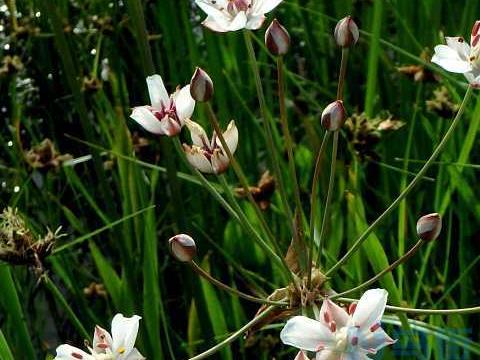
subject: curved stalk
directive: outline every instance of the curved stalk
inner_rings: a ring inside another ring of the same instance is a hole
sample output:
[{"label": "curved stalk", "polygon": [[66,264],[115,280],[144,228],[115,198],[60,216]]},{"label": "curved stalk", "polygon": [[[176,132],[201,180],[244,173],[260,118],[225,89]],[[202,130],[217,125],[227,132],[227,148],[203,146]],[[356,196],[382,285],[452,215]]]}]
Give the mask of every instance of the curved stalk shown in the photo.
[{"label": "curved stalk", "polygon": [[358,249],[368,237],[371,232],[389,215],[414,188],[423,177],[439,155],[453,134],[461,119],[472,93],[472,88],[469,86],[459,109],[452,123],[442,139],[430,157],[415,177],[386,210],[364,231],[347,252],[333,267],[326,272],[326,276],[330,276],[338,270]]},{"label": "curved stalk", "polygon": [[370,279],[359,285],[353,288],[329,297],[332,300],[363,289],[367,287],[378,280],[386,274],[392,271],[400,265],[404,263],[414,255],[426,241],[419,240],[409,251],[399,258],[393,263]]},{"label": "curved stalk", "polygon": [[189,264],[191,265],[193,270],[199,275],[214,285],[232,294],[255,303],[265,304],[279,306],[285,306],[289,304],[287,302],[273,301],[266,299],[264,299],[249,295],[227,285],[213,277],[207,272],[199,266],[196,262],[192,260]]}]

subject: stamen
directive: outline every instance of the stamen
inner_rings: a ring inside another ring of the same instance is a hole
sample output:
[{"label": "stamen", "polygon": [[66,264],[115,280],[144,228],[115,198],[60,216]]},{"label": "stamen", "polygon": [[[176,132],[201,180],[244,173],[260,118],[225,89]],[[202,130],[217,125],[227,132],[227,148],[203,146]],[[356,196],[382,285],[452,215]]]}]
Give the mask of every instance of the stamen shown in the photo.
[{"label": "stamen", "polygon": [[331,333],[332,332],[336,332],[336,323],[337,322],[333,321],[329,324],[330,326]]},{"label": "stamen", "polygon": [[73,358],[79,359],[83,359],[83,356],[81,354],[72,352],[71,355]]},{"label": "stamen", "polygon": [[357,303],[353,303],[349,305],[348,312],[349,315],[353,315],[356,309],[357,305]]},{"label": "stamen", "polygon": [[126,353],[124,352],[126,351],[125,347],[122,346],[116,351],[120,354]]},{"label": "stamen", "polygon": [[354,347],[355,346],[358,344],[358,337],[354,336],[353,338],[352,336],[351,343]]},{"label": "stamen", "polygon": [[370,327],[370,331],[373,332],[374,332],[378,329],[379,329],[381,325],[379,324],[381,323],[377,323],[375,324]]}]

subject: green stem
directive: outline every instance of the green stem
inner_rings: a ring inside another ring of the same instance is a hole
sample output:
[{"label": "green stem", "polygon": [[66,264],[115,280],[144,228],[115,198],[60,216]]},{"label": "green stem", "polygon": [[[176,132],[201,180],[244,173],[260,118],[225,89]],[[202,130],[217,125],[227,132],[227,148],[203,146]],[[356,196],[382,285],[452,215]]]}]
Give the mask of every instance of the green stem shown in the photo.
[{"label": "green stem", "polygon": [[289,170],[291,179],[293,183],[295,200],[298,211],[302,212],[302,208],[300,194],[300,189],[296,172],[295,166],[295,162],[293,150],[294,147],[292,137],[289,128],[285,100],[285,89],[284,66],[283,57],[279,56],[277,60],[278,94],[279,98],[280,118],[283,134],[285,139],[285,143],[287,151]]},{"label": "green stem", "polygon": [[378,280],[386,274],[392,271],[399,266],[404,263],[414,255],[426,241],[419,240],[410,250],[399,258],[393,263],[370,279],[359,285],[353,288],[340,293],[334,295],[329,298],[332,299],[338,298],[346,295],[352,293],[356,292],[365,288],[372,284]]},{"label": "green stem", "polygon": [[285,212],[289,220],[288,223],[289,223],[293,234],[295,233],[294,226],[294,221],[291,209],[289,205],[288,199],[281,171],[280,163],[277,154],[274,141],[271,120],[268,113],[259,70],[252,42],[252,35],[249,31],[245,31],[244,34],[248,55],[250,59],[250,62],[254,76],[258,99],[264,127],[266,134],[268,151],[271,158],[279,189],[280,194]]},{"label": "green stem", "polygon": [[367,238],[372,231],[387,217],[414,188],[426,173],[435,160],[439,155],[453,134],[461,119],[472,93],[472,89],[469,85],[461,105],[452,123],[444,136],[428,160],[410,183],[400,194],[390,206],[366,229],[347,252],[332,268],[327,271],[326,275],[330,276],[338,270],[358,249]]},{"label": "green stem", "polygon": [[81,335],[84,339],[90,341],[91,337],[68,303],[61,292],[51,280],[45,272],[41,278],[44,283],[46,287],[52,294],[56,299],[60,305],[65,311],[67,316],[73,325]]},{"label": "green stem", "polygon": [[[469,314],[480,313],[480,306],[471,307],[467,308],[451,309],[429,309],[409,308],[396,306],[386,305],[386,310],[394,312],[398,312],[411,314],[428,315],[448,315]],[[344,298],[338,298],[338,301],[342,302],[351,303],[355,303],[359,301],[358,299]]]},{"label": "green stem", "polygon": [[241,328],[235,332],[223,341],[211,348],[206,351],[191,358],[188,360],[198,360],[203,359],[217,352],[234,341],[241,336],[248,330],[254,326],[271,313],[276,307],[274,306],[270,306],[264,311],[259,315],[254,318],[249,322]]},{"label": "green stem", "polygon": [[[310,245],[308,255],[308,261],[309,269],[313,269],[313,255],[315,224],[316,213],[317,203],[317,190],[319,178],[321,167],[320,167],[322,158],[326,148],[326,144],[327,144],[331,134],[328,130],[324,135],[321,145],[317,153],[314,174],[312,183],[311,196],[310,220],[309,229],[310,241]],[[312,270],[308,271],[307,284],[309,288],[311,281],[311,276]]]},{"label": "green stem", "polygon": [[190,264],[195,272],[208,281],[214,285],[230,293],[239,297],[255,303],[272,305],[279,306],[285,306],[289,304],[287,302],[273,301],[266,299],[259,298],[242,292],[237,289],[231,287],[227,285],[213,277],[207,272],[199,266],[196,262],[192,260]]}]

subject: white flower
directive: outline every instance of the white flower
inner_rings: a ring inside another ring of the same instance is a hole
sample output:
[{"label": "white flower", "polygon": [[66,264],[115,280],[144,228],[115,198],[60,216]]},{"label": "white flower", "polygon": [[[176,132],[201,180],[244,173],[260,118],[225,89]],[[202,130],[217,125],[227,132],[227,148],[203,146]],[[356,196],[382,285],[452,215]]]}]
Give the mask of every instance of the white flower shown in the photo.
[{"label": "white flower", "polygon": [[[186,120],[186,125],[190,131],[193,144],[192,146],[184,144],[183,146],[188,160],[190,164],[201,172],[219,174],[225,172],[229,164],[229,159],[220,142],[216,133],[214,132],[211,140],[209,140],[204,129],[198,124],[190,120]],[[233,154],[237,148],[238,140],[238,131],[233,120],[232,119],[223,135],[226,143],[231,153]]]},{"label": "white flower", "polygon": [[98,326],[95,327],[93,344],[93,348],[89,348],[90,354],[68,344],[64,344],[57,347],[55,360],[141,360],[145,359],[134,346],[138,332],[140,316],[135,315],[128,318],[120,314],[116,314],[112,321],[111,330],[112,334]]},{"label": "white flower", "polygon": [[283,0],[195,0],[196,4],[208,15],[202,24],[212,30],[218,32],[223,32],[236,31],[244,28],[254,30],[260,28],[265,19],[265,14],[273,10]]},{"label": "white flower", "polygon": [[445,37],[447,45],[437,45],[435,48],[435,53],[431,61],[439,65],[449,72],[459,73],[463,73],[469,82],[474,87],[480,87],[480,21],[476,21],[472,29],[471,38],[471,46],[461,37]]},{"label": "white flower", "polygon": [[194,110],[195,105],[195,101],[190,94],[190,85],[185,86],[169,96],[160,75],[153,75],[146,78],[151,104],[151,106],[142,106],[134,108],[130,117],[136,121],[149,132],[160,135],[174,136],[178,134],[185,123],[185,119],[189,119]]},{"label": "white flower", "polygon": [[[318,321],[302,316],[293,317],[287,322],[280,335],[282,342],[305,351],[316,352],[316,360],[346,360],[369,359],[366,354],[374,354],[382,348],[395,342],[382,329],[380,323],[386,304],[388,293],[382,289],[374,289],[366,291],[356,306],[350,306],[348,314],[344,309],[327,299],[323,303],[320,312]],[[299,353],[296,358],[304,356]]]}]

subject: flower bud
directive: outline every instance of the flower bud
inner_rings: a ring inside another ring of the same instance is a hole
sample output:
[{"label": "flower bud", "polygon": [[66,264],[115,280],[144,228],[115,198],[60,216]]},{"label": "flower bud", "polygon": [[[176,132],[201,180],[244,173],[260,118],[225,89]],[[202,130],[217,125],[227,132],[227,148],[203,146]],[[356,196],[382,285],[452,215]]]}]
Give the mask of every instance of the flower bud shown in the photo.
[{"label": "flower bud", "polygon": [[480,37],[480,20],[477,20],[473,26],[472,28],[471,37],[471,43],[470,43],[472,47],[476,47],[479,43]]},{"label": "flower bud", "polygon": [[197,251],[195,242],[191,236],[184,234],[178,234],[169,239],[170,250],[173,256],[178,260],[182,262],[190,262],[195,256]]},{"label": "flower bud", "polygon": [[358,28],[356,24],[351,17],[352,16],[347,16],[338,22],[335,28],[334,35],[337,45],[341,47],[349,47],[356,44],[358,40],[359,36],[359,32]]},{"label": "flower bud", "polygon": [[345,121],[346,116],[346,112],[342,100],[336,100],[327,106],[322,113],[321,120],[322,125],[326,130],[331,131],[335,131],[341,128]]},{"label": "flower bud", "polygon": [[190,92],[193,99],[200,102],[207,102],[212,98],[214,91],[213,83],[209,75],[201,68],[197,67],[193,76],[190,83]]},{"label": "flower bud", "polygon": [[436,213],[432,213],[421,217],[417,222],[417,227],[416,227],[419,238],[425,241],[432,241],[436,239],[439,235],[441,230],[442,224],[442,220],[440,214]]},{"label": "flower bud", "polygon": [[290,44],[290,37],[288,32],[275,18],[267,29],[265,35],[265,42],[266,46],[270,52],[274,55],[279,56],[283,56],[288,52]]}]

